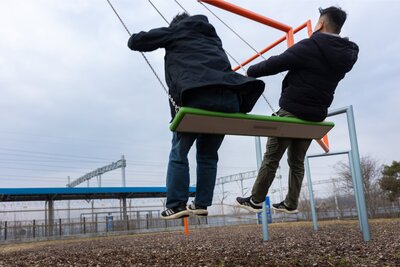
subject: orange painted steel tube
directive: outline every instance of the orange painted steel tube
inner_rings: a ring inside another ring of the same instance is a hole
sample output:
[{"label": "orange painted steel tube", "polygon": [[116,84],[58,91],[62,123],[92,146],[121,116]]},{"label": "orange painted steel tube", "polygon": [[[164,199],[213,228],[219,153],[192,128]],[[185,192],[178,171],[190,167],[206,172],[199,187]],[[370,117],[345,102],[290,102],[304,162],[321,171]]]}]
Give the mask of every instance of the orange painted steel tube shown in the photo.
[{"label": "orange painted steel tube", "polygon": [[184,233],[185,235],[189,235],[189,224],[188,217],[184,217],[186,218],[183,218],[184,222]]},{"label": "orange painted steel tube", "polygon": [[290,47],[294,45],[294,34],[293,29],[290,29],[287,33],[287,43],[288,47]]},{"label": "orange painted steel tube", "polygon": [[289,26],[264,16],[258,14],[249,10],[245,9],[230,3],[223,0],[198,0],[199,2],[203,2],[220,8],[239,15],[250,19],[261,23],[282,31],[287,32],[292,28]]},{"label": "orange painted steel tube", "polygon": [[317,142],[322,148],[326,153],[328,153],[330,149],[329,150],[329,146],[328,146],[324,143],[323,139],[316,139]]},{"label": "orange painted steel tube", "polygon": [[312,25],[311,24],[311,20],[309,20],[305,23],[307,23],[307,28],[309,37],[311,37],[311,36],[313,32]]},{"label": "orange painted steel tube", "polygon": [[232,69],[235,71],[236,71],[242,67],[240,66],[244,66],[246,65],[252,61],[276,46],[282,42],[286,39],[286,36],[284,36],[260,51],[259,53],[254,55],[245,61],[240,65]]},{"label": "orange painted steel tube", "polygon": [[[244,61],[241,65],[234,67],[233,70],[236,71],[242,67],[240,66],[244,66],[246,65],[252,61],[276,46],[287,39],[287,34],[276,41],[260,51],[259,53],[254,55],[248,59]],[[293,32],[294,34],[298,32],[304,28],[307,27],[307,22],[306,22],[301,25],[293,30]],[[311,28],[311,23],[310,26]]]}]

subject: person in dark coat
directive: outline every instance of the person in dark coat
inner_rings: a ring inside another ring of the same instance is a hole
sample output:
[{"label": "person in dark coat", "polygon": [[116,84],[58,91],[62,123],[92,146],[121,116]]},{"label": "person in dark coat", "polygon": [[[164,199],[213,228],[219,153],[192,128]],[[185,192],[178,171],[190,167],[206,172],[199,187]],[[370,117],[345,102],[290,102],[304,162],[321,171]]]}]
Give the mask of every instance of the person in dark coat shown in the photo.
[{"label": "person in dark coat", "polygon": [[[352,68],[357,60],[359,49],[357,45],[346,38],[341,38],[339,34],[348,14],[338,7],[330,7],[325,9],[320,9],[320,18],[311,37],[303,40],[294,45],[278,56],[273,56],[266,60],[250,67],[247,72],[248,76],[255,77],[272,75],[289,70],[282,83],[282,90],[279,102],[280,108],[277,114],[284,117],[295,117],[306,120],[319,122],[326,118],[328,109],[333,101],[335,90],[338,84]],[[256,180],[253,186],[251,197],[238,197],[237,201],[240,206],[254,212],[261,212],[262,204],[274,179],[280,160],[288,148],[289,180],[289,188],[287,196],[282,202],[272,205],[274,210],[290,213],[297,213],[298,200],[304,175],[304,158],[312,140],[280,138],[273,137],[268,139],[266,151]]]},{"label": "person in dark coat", "polygon": [[[132,35],[128,42],[128,47],[133,50],[140,51],[152,51],[159,48],[165,48],[165,78],[169,89],[169,93],[177,105],[224,112],[239,112],[246,113],[251,111],[264,89],[264,83],[259,80],[233,72],[229,61],[214,27],[209,23],[207,17],[202,15],[190,16],[184,13],[176,16],[172,21],[169,27],[156,28],[147,32],[143,31]],[[162,212],[161,217],[165,219],[173,219],[185,217],[192,213],[199,215],[208,215],[207,207],[211,205],[217,172],[218,150],[224,139],[224,135],[193,133],[181,133],[173,132],[172,147],[170,153],[167,174],[167,195],[166,210]],[[195,201],[187,207],[187,203],[189,196],[189,185],[190,181],[187,154],[196,140],[197,180]],[[175,116],[175,106],[170,102],[171,116]]]}]

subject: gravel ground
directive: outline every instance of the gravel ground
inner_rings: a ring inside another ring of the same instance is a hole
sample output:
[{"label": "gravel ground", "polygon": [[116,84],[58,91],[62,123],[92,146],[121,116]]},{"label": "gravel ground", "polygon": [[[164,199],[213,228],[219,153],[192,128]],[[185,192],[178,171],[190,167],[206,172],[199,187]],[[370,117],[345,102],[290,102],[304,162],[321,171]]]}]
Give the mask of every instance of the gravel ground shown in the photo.
[{"label": "gravel ground", "polygon": [[373,240],[369,242],[364,242],[356,221],[342,221],[320,222],[318,232],[313,232],[311,223],[278,223],[270,225],[270,241],[262,242],[262,231],[260,225],[226,227],[191,230],[189,236],[185,236],[182,232],[176,232],[132,235],[62,241],[52,241],[0,246],[0,266],[179,266],[400,266],[400,219],[370,220],[370,229]]}]

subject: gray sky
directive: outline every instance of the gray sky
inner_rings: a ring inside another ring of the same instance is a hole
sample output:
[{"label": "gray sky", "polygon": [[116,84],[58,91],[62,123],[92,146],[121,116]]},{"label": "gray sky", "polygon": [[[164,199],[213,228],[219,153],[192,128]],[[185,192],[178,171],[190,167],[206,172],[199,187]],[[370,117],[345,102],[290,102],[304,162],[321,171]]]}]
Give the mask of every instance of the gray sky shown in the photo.
[{"label": "gray sky", "polygon": [[[69,175],[73,180],[94,169],[118,160],[124,154],[127,160],[127,186],[164,186],[166,166],[169,152],[171,135],[168,129],[169,113],[167,97],[139,53],[131,51],[126,46],[128,36],[106,1],[37,0],[31,1],[0,1],[0,123],[0,187],[64,187]],[[392,22],[396,21],[400,10],[400,1],[303,1],[262,0],[236,1],[231,2],[274,19],[295,27],[310,19],[314,27],[318,16],[318,6],[339,5],[348,12],[348,19],[341,34],[358,43],[360,50],[359,59],[354,68],[338,86],[332,109],[353,105],[355,114],[360,154],[371,156],[383,164],[390,164],[392,160],[399,160],[398,153],[400,147],[398,142],[400,93],[398,89],[400,56],[396,48],[400,46],[400,38],[393,30]],[[227,137],[220,151],[219,176],[254,170],[256,165],[253,137]],[[147,1],[113,0],[114,5],[132,33],[167,25]],[[283,33],[211,6],[212,10],[259,50],[281,37]],[[241,62],[254,53],[195,0],[181,0],[181,4],[192,14],[205,14],[215,26],[223,41],[225,49]],[[337,125],[330,135],[331,151],[349,149],[347,126],[343,115],[332,119]],[[334,176],[332,168],[341,157],[312,161],[312,171],[316,178]],[[266,95],[277,109],[282,75],[262,79],[267,83]],[[182,9],[172,0],[153,0],[168,20]],[[163,52],[159,50],[146,55],[163,78]],[[115,171],[104,176],[103,186],[121,186],[120,171]],[[252,113],[269,115],[272,111],[261,98]],[[264,55],[266,57],[281,53],[287,47],[283,44]],[[309,154],[322,152],[318,145],[312,144]],[[190,155],[191,169],[195,169],[193,150]],[[281,172],[286,177],[287,165],[283,160]],[[307,36],[303,32],[296,36],[297,41]],[[190,181],[195,184],[195,176]]]}]

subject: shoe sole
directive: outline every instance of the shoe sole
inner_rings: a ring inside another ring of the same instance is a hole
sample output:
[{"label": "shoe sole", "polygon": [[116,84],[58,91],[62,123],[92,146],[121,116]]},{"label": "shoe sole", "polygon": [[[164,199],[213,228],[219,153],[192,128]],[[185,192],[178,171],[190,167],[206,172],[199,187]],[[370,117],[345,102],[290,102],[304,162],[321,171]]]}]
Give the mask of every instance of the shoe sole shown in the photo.
[{"label": "shoe sole", "polygon": [[263,209],[262,208],[260,209],[255,209],[249,206],[243,205],[241,204],[236,200],[237,205],[241,208],[243,208],[251,212],[256,213],[261,213]]},{"label": "shoe sole", "polygon": [[188,209],[189,212],[197,216],[208,216],[208,211],[206,210],[192,210]]},{"label": "shoe sole", "polygon": [[162,216],[161,214],[161,218],[165,220],[178,219],[182,218],[189,217],[190,213],[188,210],[184,210],[184,211],[179,212],[175,214],[168,216]]},{"label": "shoe sole", "polygon": [[292,211],[290,211],[286,209],[281,209],[273,207],[272,208],[272,209],[279,212],[283,212],[287,214],[297,214],[299,211],[297,209]]}]

